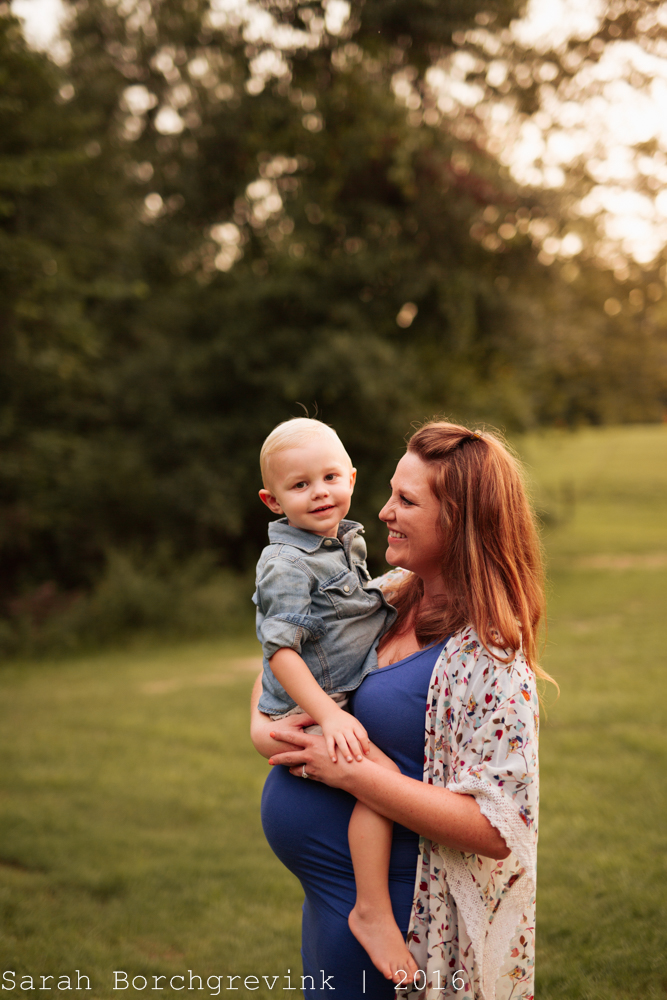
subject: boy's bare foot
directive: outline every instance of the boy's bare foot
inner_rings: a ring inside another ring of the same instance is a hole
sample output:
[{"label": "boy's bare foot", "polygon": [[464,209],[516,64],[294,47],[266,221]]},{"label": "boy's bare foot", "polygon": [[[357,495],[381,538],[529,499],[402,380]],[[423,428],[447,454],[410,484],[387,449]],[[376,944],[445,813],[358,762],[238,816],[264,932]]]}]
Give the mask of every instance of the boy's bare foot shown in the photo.
[{"label": "boy's bare foot", "polygon": [[386,978],[396,982],[410,983],[418,968],[394,919],[392,913],[366,912],[357,903],[350,913],[348,920],[350,930],[368,954],[374,965]]}]

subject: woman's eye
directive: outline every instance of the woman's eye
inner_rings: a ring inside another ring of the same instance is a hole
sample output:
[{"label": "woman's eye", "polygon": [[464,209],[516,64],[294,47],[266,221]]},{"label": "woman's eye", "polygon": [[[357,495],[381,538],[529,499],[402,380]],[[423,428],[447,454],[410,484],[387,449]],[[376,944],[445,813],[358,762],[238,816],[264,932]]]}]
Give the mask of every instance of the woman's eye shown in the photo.
[{"label": "woman's eye", "polygon": [[400,499],[405,505],[409,506],[413,506],[415,504],[414,503],[404,496],[400,494]]}]

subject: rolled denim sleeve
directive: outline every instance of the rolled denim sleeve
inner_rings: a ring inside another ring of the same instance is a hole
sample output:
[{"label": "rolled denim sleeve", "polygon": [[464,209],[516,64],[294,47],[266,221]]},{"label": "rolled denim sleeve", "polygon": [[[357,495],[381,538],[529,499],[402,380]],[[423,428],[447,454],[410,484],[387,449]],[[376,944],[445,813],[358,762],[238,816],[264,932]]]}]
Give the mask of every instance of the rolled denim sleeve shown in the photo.
[{"label": "rolled denim sleeve", "polygon": [[258,629],[262,643],[264,655],[268,659],[281,648],[290,648],[300,653],[303,641],[320,639],[326,633],[326,625],[322,618],[310,615],[311,601],[311,588],[316,582],[310,578],[309,574],[296,563],[286,559],[276,558],[267,562],[257,583],[257,602],[261,618]]}]

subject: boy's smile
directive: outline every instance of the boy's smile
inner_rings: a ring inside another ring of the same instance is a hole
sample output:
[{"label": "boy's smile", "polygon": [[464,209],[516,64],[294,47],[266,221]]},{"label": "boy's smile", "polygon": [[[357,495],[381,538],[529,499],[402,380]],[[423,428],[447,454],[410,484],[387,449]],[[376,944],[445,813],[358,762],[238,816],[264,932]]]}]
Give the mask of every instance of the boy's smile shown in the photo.
[{"label": "boy's smile", "polygon": [[268,468],[270,482],[268,488],[259,491],[260,498],[274,513],[287,515],[289,524],[323,537],[336,537],[339,522],[348,514],[356,476],[356,472],[341,444],[321,434],[308,443],[276,452],[270,456]]}]

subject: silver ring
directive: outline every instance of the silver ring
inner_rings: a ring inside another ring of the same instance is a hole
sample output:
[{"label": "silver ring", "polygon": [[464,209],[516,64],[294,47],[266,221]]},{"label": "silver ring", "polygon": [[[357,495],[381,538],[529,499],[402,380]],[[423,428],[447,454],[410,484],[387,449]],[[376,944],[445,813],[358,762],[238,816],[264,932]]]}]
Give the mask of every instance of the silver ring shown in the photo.
[{"label": "silver ring", "polygon": [[302,778],[307,779],[308,779],[308,775],[306,772],[306,767],[305,762],[302,768]]}]

